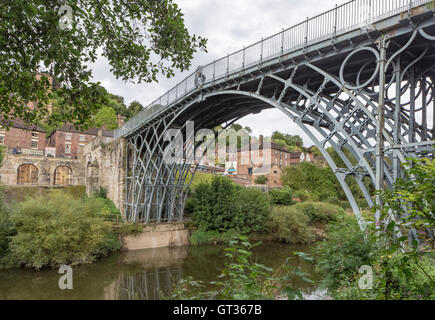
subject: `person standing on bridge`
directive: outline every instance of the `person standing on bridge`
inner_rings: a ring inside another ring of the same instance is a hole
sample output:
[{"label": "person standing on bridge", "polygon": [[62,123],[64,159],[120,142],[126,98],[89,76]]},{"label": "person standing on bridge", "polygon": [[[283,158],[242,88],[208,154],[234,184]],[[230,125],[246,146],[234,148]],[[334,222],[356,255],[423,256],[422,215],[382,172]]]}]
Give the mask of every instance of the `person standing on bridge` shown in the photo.
[{"label": "person standing on bridge", "polygon": [[198,67],[195,74],[195,86],[197,87],[204,84],[206,80],[206,78],[204,74],[202,72],[202,66],[198,66]]}]

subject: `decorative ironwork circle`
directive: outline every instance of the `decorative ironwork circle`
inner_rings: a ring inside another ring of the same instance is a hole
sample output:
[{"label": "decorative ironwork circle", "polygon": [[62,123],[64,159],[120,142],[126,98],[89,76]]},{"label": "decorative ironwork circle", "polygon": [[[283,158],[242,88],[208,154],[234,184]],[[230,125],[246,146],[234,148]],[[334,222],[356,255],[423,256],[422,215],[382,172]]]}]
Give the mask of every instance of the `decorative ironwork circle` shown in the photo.
[{"label": "decorative ironwork circle", "polygon": [[[370,84],[375,78],[378,74],[379,70],[380,67],[379,62],[380,57],[378,51],[373,48],[369,47],[364,47],[356,50],[349,54],[343,62],[340,69],[340,80],[341,82],[347,89],[354,90],[363,88]],[[346,82],[344,78],[344,72],[346,65],[351,58],[357,53],[361,52],[362,51],[367,51],[371,52],[375,55],[376,61],[376,69],[372,76],[364,84],[355,86],[352,86],[347,83]]]}]

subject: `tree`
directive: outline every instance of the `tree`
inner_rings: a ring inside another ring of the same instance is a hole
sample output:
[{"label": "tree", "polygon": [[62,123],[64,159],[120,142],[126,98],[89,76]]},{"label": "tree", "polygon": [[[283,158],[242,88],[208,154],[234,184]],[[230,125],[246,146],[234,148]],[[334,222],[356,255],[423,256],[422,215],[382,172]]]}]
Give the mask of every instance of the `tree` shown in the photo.
[{"label": "tree", "polygon": [[[107,104],[107,98],[103,89],[99,84],[92,81],[92,72],[88,66],[96,62],[99,52],[107,59],[113,74],[120,79],[137,83],[156,81],[159,73],[167,77],[173,76],[175,68],[183,72],[190,67],[193,54],[199,50],[205,50],[206,39],[190,34],[185,26],[181,9],[171,0],[123,1],[80,0],[54,0],[50,1],[30,0],[26,1],[2,0],[0,14],[0,100],[0,117],[6,120],[18,117],[29,123],[35,123],[46,118],[48,111],[48,104],[53,96],[52,88],[59,90],[70,106],[69,112],[60,120],[68,121],[80,126],[84,125],[91,116],[96,114],[100,107]],[[26,106],[31,102],[36,102],[36,107],[32,110]],[[49,71],[37,77],[41,68]],[[54,78],[51,84],[48,74]],[[158,57],[157,61],[150,57]]]},{"label": "tree", "polygon": [[255,183],[260,185],[264,185],[266,184],[268,180],[266,176],[262,175],[260,176],[255,179]]},{"label": "tree", "polygon": [[98,113],[91,119],[92,127],[100,128],[104,127],[109,130],[113,130],[118,128],[117,115],[115,111],[111,107],[105,106],[98,111]]},{"label": "tree", "polygon": [[273,142],[281,146],[286,147],[288,151],[292,152],[301,151],[303,150],[303,141],[301,137],[297,135],[295,136],[284,134],[278,131],[274,131],[272,137],[272,142]]},{"label": "tree", "polygon": [[132,118],[133,117],[142,110],[143,110],[143,106],[137,101],[133,101],[129,106],[127,112],[128,110],[127,116],[127,120]]}]

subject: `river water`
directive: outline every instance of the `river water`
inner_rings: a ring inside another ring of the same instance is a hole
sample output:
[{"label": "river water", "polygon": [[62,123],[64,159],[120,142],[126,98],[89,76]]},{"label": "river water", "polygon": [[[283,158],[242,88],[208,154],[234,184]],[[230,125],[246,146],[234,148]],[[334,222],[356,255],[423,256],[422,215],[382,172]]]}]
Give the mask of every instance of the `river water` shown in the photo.
[{"label": "river water", "polygon": [[[165,248],[117,253],[89,265],[73,267],[73,290],[60,290],[58,283],[61,276],[57,270],[30,271],[22,269],[0,270],[0,299],[94,299],[98,300],[117,299],[137,299],[154,300],[169,296],[179,280],[191,276],[196,280],[201,280],[207,282],[216,280],[224,264],[224,246],[208,246],[192,247]],[[280,268],[293,251],[309,252],[308,247],[292,246],[271,242],[265,242],[260,246],[254,249],[253,259],[275,270]],[[318,288],[316,284],[308,284],[304,282],[296,282],[295,286],[299,288],[307,299],[321,299],[323,294]],[[313,266],[294,257],[292,264],[301,266],[302,270],[311,275],[311,279],[319,281],[319,277],[315,272]]]}]

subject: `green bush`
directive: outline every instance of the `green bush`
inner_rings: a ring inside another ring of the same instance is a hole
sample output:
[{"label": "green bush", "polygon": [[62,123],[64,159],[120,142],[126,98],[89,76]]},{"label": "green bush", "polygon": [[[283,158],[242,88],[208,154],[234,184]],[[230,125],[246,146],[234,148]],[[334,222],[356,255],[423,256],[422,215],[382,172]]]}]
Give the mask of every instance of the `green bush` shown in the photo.
[{"label": "green bush", "polygon": [[337,221],[331,222],[326,240],[318,244],[316,248],[316,268],[326,276],[322,284],[330,290],[334,290],[338,288],[342,282],[347,280],[358,272],[359,268],[364,265],[373,265],[376,261],[378,253],[378,248],[375,241],[367,241],[368,235],[362,232],[354,216],[346,214],[337,217]]},{"label": "green bush", "polygon": [[11,238],[15,233],[15,230],[11,220],[9,210],[5,206],[3,199],[3,194],[1,189],[0,191],[0,265],[2,264],[2,260],[6,257],[9,251],[9,245]]},{"label": "green bush", "polygon": [[267,223],[269,218],[270,212],[270,206],[267,194],[261,191],[262,190],[247,188],[249,189],[242,189],[239,191],[238,198],[239,204],[241,207],[241,214],[234,217],[235,222],[238,230],[248,232],[262,232],[267,231]]},{"label": "green bush", "polygon": [[299,199],[303,202],[308,201],[313,201],[313,197],[312,196],[308,191],[302,190],[297,190],[293,192],[293,195],[295,199]]},{"label": "green bush", "polygon": [[87,196],[86,191],[86,187],[84,186],[69,186],[62,189],[66,192],[72,195],[77,198],[85,197]]},{"label": "green bush", "polygon": [[100,186],[99,190],[94,193],[93,196],[96,198],[106,199],[107,197],[107,192],[105,188],[101,187]]},{"label": "green bush", "polygon": [[278,240],[291,244],[305,244],[310,243],[315,239],[311,229],[308,225],[309,221],[309,217],[302,212],[295,210],[294,206],[290,207],[279,206],[272,209],[270,224],[270,232],[276,236]]},{"label": "green bush", "polygon": [[188,198],[190,199],[187,199],[185,204],[184,211],[185,214],[192,214],[194,211],[194,200],[192,198]]},{"label": "green bush", "polygon": [[267,195],[258,190],[252,189],[245,189],[236,185],[229,179],[225,177],[215,176],[210,183],[203,183],[198,186],[194,194],[193,199],[194,203],[193,222],[196,228],[201,231],[215,231],[224,232],[230,230],[236,230],[244,232],[259,231],[265,231],[270,209]]},{"label": "green bush", "polygon": [[272,189],[269,193],[271,203],[275,205],[281,205],[288,206],[293,204],[293,196],[292,191],[289,187],[285,186],[281,189]]},{"label": "green bush", "polygon": [[120,212],[116,207],[115,205],[110,199],[106,198],[96,198],[92,197],[87,200],[94,202],[98,205],[99,209],[98,214],[102,215],[119,216],[120,216]]},{"label": "green bush", "polygon": [[9,244],[7,262],[11,265],[21,265],[37,269],[45,267],[54,267],[64,264],[74,265],[92,262],[98,257],[120,248],[120,244],[109,223],[105,222],[96,215],[104,210],[102,203],[91,199],[79,199],[59,190],[54,190],[48,195],[28,199],[17,205],[10,218],[16,233],[11,239]]},{"label": "green bush", "polygon": [[264,185],[266,184],[268,180],[266,176],[262,175],[263,176],[260,176],[255,179],[255,183],[260,185]]},{"label": "green bush", "polygon": [[294,209],[303,213],[309,217],[309,223],[326,223],[330,221],[336,220],[338,215],[344,215],[345,213],[343,209],[337,206],[332,205],[327,203],[317,202],[306,202],[302,203],[299,203],[294,206]]}]

